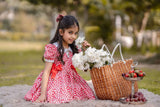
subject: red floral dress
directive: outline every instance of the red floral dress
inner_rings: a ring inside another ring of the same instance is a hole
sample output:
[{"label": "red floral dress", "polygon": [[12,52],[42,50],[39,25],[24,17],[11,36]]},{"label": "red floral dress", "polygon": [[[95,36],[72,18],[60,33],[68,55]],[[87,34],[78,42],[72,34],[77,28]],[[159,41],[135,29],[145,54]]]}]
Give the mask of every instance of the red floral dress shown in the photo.
[{"label": "red floral dress", "polygon": [[[45,50],[44,57],[45,61],[49,62],[53,62],[52,68],[50,74],[48,82],[46,96],[47,94],[47,102],[52,103],[58,104],[72,101],[73,100],[78,100],[95,99],[93,92],[84,79],[81,78],[72,64],[72,56],[73,56],[71,48],[67,49],[65,49],[64,53],[63,60],[65,63],[63,66],[60,61],[59,62],[57,57],[58,55],[57,46],[59,45],[56,43],[53,44],[48,44],[45,46]],[[42,79],[43,71],[42,71],[35,81],[32,88],[28,91],[24,98],[28,101],[33,101],[33,102],[40,96],[41,88],[41,83]]]}]

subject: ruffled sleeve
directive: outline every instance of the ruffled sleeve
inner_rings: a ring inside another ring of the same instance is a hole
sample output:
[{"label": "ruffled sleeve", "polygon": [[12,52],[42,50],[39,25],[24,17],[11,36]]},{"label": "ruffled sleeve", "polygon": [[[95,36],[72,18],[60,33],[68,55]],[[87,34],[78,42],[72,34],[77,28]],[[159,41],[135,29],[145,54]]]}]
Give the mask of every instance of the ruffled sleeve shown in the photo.
[{"label": "ruffled sleeve", "polygon": [[44,61],[49,62],[54,62],[57,54],[57,47],[55,45],[51,44],[46,44],[48,45],[45,45],[44,60]]}]

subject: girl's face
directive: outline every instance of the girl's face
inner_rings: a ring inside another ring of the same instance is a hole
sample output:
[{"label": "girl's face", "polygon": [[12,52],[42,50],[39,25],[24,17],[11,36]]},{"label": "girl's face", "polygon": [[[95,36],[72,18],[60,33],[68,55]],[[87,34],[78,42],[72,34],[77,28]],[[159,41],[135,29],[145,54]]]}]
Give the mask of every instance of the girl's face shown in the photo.
[{"label": "girl's face", "polygon": [[76,39],[78,35],[78,32],[79,30],[77,26],[73,26],[73,27],[66,29],[62,30],[61,28],[59,31],[60,34],[63,38],[63,43],[64,49],[66,47],[67,48],[69,44],[72,44]]}]

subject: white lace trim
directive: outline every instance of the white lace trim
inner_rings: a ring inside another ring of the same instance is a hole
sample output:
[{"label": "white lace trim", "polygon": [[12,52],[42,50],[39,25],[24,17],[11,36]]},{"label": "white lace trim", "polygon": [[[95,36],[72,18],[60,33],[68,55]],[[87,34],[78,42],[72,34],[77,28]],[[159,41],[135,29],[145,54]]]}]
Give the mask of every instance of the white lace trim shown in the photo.
[{"label": "white lace trim", "polygon": [[[66,52],[71,51],[72,53],[72,49],[69,47],[68,49],[64,48],[64,52]],[[52,43],[57,47],[58,47],[58,42],[54,42],[56,43]]]},{"label": "white lace trim", "polygon": [[44,61],[47,62],[52,62],[53,64],[54,60],[45,59],[44,57]]}]

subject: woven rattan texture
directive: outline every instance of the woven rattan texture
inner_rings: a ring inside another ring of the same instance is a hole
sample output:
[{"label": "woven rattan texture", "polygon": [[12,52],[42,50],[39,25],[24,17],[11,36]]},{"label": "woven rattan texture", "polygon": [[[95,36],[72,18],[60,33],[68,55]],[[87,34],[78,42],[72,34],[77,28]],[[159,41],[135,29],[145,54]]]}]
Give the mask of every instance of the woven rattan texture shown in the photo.
[{"label": "woven rattan texture", "polygon": [[[120,99],[122,97],[128,97],[131,93],[131,82],[126,80],[122,77],[122,73],[125,73],[130,71],[131,69],[131,65],[133,62],[133,60],[131,59],[127,60],[126,59],[126,63],[124,63],[121,61],[119,61],[115,63],[111,66],[112,65],[106,65],[100,68],[94,68],[91,70],[90,71],[91,77],[96,94],[96,95],[99,99],[112,100],[116,101]],[[136,81],[135,83],[135,92],[139,91],[138,90],[138,86]]]}]

